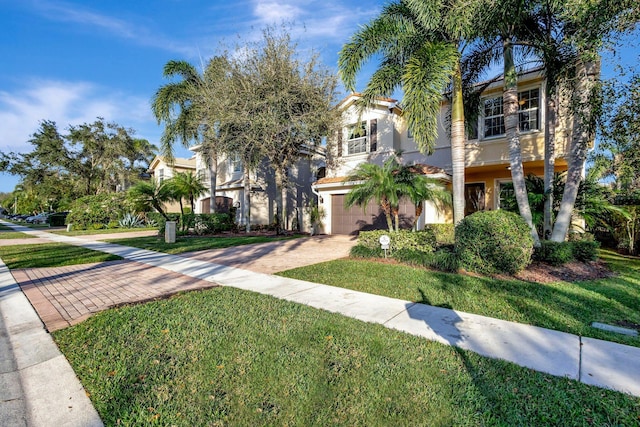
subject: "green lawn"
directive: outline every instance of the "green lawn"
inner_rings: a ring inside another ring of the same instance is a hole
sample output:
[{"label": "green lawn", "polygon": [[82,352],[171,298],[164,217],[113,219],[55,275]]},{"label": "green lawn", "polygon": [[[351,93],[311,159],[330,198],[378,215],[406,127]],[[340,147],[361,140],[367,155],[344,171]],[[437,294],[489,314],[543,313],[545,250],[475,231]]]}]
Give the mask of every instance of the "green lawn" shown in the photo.
[{"label": "green lawn", "polygon": [[621,256],[612,252],[603,251],[602,256],[617,273],[616,277],[592,281],[572,283],[535,284],[516,280],[501,280],[492,278],[443,273],[400,265],[394,265],[360,259],[340,260],[304,267],[279,273],[283,276],[438,306],[476,314],[548,328],[640,347],[640,338],[611,333],[592,328],[590,324],[595,321],[612,324],[622,320],[640,324],[640,259]]},{"label": "green lawn", "polygon": [[[33,238],[36,237],[25,233],[12,231],[12,229],[8,227],[2,227],[4,228],[0,228],[0,239],[7,240],[12,239],[16,239]],[[1,223],[0,226],[2,226]]]},{"label": "green lawn", "polygon": [[119,260],[123,258],[118,256],[95,251],[62,243],[46,243],[48,244],[0,246],[0,257],[9,269],[51,267]]},{"label": "green lawn", "polygon": [[70,236],[99,235],[104,234],[113,234],[130,232],[145,231],[149,231],[153,230],[157,231],[157,228],[151,227],[147,227],[143,228],[121,228],[109,229],[87,230],[73,230],[67,233],[66,229],[62,229],[52,230],[51,233],[56,234]]},{"label": "green lawn", "polygon": [[227,425],[371,426],[430,425],[438,426],[533,425],[583,426],[588,425],[637,425],[640,415],[640,399],[535,372],[509,363],[485,358],[465,351],[309,307],[231,288],[217,288],[184,294],[165,300],[101,312],[80,324],[54,333],[54,338],[74,368],[106,425],[218,426]]},{"label": "green lawn", "polygon": [[173,254],[178,254],[188,252],[223,248],[258,243],[264,243],[279,240],[287,240],[302,237],[302,235],[285,235],[281,236],[245,236],[223,237],[177,237],[176,242],[171,244],[165,243],[164,238],[155,236],[134,238],[114,239],[106,240],[109,242],[144,249]]}]

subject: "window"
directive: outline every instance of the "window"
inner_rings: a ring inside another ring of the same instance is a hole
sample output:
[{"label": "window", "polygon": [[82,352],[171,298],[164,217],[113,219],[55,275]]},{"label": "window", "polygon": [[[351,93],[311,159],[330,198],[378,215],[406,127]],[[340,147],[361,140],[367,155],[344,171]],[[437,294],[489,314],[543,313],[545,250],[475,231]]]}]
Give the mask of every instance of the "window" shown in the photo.
[{"label": "window", "polygon": [[242,160],[239,154],[235,153],[235,154],[229,156],[229,170],[233,173],[237,173],[242,172]]},{"label": "window", "polygon": [[502,97],[495,97],[495,98],[484,99],[484,109],[483,113],[484,121],[484,137],[486,138],[505,134],[504,120],[503,103]]},{"label": "window", "polygon": [[368,142],[366,120],[359,123],[352,125],[347,128],[348,135],[347,146],[347,154],[352,155],[352,154],[367,153],[368,151]]},{"label": "window", "polygon": [[[519,131],[526,132],[539,129],[539,110],[540,92],[538,88],[523,91],[518,93]],[[503,101],[502,96],[497,97],[484,99],[483,104],[483,134],[485,138],[505,135]]]},{"label": "window", "polygon": [[539,89],[532,89],[518,93],[519,113],[519,127],[520,131],[539,130],[539,116],[538,112],[539,108]]},{"label": "window", "polygon": [[159,169],[158,172],[158,183],[161,184],[164,180],[164,169]]}]

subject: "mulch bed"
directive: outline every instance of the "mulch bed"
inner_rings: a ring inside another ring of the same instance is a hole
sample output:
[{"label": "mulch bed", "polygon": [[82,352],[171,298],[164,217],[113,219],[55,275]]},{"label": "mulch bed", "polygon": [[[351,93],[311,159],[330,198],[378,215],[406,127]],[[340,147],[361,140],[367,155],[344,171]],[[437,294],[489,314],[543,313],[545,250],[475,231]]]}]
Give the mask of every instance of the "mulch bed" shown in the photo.
[{"label": "mulch bed", "polygon": [[548,283],[560,281],[571,282],[594,280],[604,278],[611,277],[615,275],[603,261],[595,261],[593,262],[573,262],[558,266],[554,266],[537,262],[532,263],[523,271],[515,275],[516,278],[525,281],[540,283]]}]

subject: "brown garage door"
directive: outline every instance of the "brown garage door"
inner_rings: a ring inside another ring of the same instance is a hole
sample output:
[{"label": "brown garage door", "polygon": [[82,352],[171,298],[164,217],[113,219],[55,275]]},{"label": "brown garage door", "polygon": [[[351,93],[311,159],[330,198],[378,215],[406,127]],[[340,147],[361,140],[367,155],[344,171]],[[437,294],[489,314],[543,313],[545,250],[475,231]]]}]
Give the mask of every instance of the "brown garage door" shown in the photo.
[{"label": "brown garage door", "polygon": [[[347,208],[344,203],[346,195],[332,195],[332,209],[331,226],[332,234],[342,234],[355,235],[362,231],[381,229],[387,229],[387,225],[385,216],[380,207],[375,202],[371,202],[364,210],[359,206],[355,206]],[[409,202],[403,200],[400,205],[400,222],[401,228],[410,228],[413,222],[415,210],[414,206]]]}]

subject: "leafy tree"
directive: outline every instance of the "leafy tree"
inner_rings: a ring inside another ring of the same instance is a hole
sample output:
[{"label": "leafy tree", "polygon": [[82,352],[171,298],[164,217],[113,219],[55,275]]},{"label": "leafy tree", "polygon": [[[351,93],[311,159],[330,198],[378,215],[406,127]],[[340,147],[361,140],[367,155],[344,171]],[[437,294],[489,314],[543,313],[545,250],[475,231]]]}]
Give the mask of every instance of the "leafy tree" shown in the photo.
[{"label": "leafy tree", "polygon": [[566,237],[579,188],[588,151],[595,135],[596,121],[601,111],[602,98],[600,76],[600,64],[599,49],[617,35],[633,29],[640,18],[640,10],[634,0],[621,0],[613,2],[607,0],[587,1],[576,0],[569,3],[563,11],[562,18],[567,24],[566,43],[575,49],[577,59],[570,68],[573,79],[571,104],[574,115],[574,122],[569,152],[567,178],[559,211],[553,229],[551,240],[562,241]]},{"label": "leafy tree", "polygon": [[628,191],[640,188],[640,75],[634,74],[626,84],[618,81],[612,81],[606,87],[604,98],[605,106],[597,149],[592,158],[595,164],[603,173],[603,178],[612,180],[615,189],[619,191]]},{"label": "leafy tree", "polygon": [[320,146],[323,137],[329,134],[338,122],[337,112],[333,107],[335,100],[337,80],[333,74],[319,63],[318,55],[314,55],[307,60],[299,57],[296,44],[292,42],[289,34],[285,32],[278,32],[272,28],[267,28],[263,33],[263,40],[248,56],[247,71],[252,74],[257,85],[253,94],[258,95],[252,101],[261,125],[259,129],[262,133],[261,150],[275,173],[277,211],[275,216],[279,230],[285,226],[288,172],[293,165],[313,146]]}]

